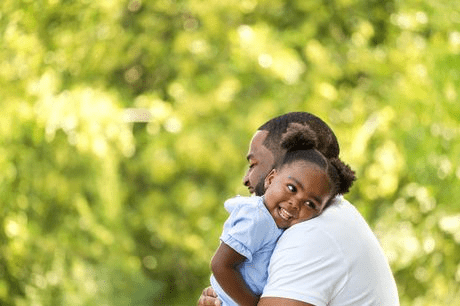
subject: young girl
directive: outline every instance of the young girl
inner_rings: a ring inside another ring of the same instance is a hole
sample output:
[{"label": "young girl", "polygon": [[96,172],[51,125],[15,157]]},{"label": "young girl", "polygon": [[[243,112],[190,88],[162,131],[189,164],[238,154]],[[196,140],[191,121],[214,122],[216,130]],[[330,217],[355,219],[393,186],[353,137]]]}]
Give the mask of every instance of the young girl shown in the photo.
[{"label": "young girl", "polygon": [[327,159],[315,149],[316,142],[313,132],[307,140],[304,131],[300,132],[291,130],[286,133],[281,146],[287,150],[283,161],[273,169],[265,179],[265,194],[261,197],[238,197],[228,200],[224,204],[230,215],[224,226],[223,232],[220,238],[221,243],[212,259],[211,264],[212,271],[211,284],[221,300],[223,305],[256,305],[266,283],[268,274],[267,270],[270,258],[276,243],[283,230],[297,223],[308,220],[317,216],[330,204],[336,195],[348,192],[355,178],[353,171],[338,159]]}]

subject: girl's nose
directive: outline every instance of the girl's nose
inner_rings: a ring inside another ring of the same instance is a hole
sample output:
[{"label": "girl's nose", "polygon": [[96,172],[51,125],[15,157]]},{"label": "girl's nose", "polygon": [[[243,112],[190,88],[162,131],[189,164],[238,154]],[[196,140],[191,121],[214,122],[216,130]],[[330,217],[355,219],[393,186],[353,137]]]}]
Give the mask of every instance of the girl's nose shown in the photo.
[{"label": "girl's nose", "polygon": [[291,198],[289,202],[291,209],[295,210],[299,210],[299,201],[297,199],[293,198],[292,200]]}]

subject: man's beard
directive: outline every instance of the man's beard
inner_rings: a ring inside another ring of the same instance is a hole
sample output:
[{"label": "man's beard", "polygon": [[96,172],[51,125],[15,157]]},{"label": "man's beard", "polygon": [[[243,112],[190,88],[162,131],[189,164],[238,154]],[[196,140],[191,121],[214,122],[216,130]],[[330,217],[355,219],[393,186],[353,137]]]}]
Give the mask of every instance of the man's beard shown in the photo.
[{"label": "man's beard", "polygon": [[265,192],[264,184],[264,180],[260,180],[256,186],[255,185],[254,191],[256,196],[262,196]]}]

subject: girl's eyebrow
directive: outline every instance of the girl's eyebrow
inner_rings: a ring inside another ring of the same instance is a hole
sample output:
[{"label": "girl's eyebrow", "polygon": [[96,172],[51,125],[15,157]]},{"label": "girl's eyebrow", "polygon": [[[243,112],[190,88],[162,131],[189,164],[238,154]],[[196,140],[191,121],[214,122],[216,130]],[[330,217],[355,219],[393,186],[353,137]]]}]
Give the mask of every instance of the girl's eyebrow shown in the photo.
[{"label": "girl's eyebrow", "polygon": [[246,158],[248,162],[249,161],[251,161],[249,160],[253,158],[253,154],[251,153],[249,154],[248,154]]}]

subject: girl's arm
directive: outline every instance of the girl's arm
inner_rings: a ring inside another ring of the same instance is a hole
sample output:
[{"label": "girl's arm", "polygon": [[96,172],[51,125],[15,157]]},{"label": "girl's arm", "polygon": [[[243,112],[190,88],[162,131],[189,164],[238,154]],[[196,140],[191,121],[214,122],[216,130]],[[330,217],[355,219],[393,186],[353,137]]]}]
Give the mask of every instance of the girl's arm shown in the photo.
[{"label": "girl's arm", "polygon": [[222,242],[216,252],[211,261],[211,268],[214,276],[222,288],[234,301],[243,306],[250,305],[257,305],[259,298],[251,291],[242,277],[241,273],[237,270],[237,266],[247,259],[242,255],[238,253],[226,244]]}]

